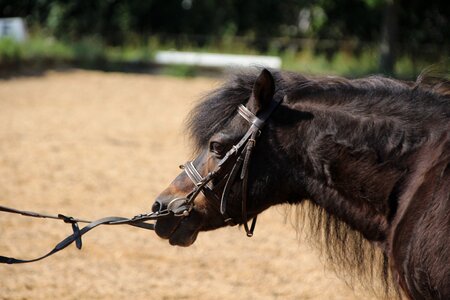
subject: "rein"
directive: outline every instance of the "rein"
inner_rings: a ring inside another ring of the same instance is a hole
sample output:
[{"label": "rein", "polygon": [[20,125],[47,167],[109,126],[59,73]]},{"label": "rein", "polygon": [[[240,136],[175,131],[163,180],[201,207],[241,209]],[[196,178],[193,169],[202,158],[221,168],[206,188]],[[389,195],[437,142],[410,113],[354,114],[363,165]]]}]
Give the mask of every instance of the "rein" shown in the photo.
[{"label": "rein", "polygon": [[[65,223],[71,224],[73,233],[60,242],[50,251],[46,254],[34,259],[27,260],[14,258],[12,257],[0,256],[0,263],[9,264],[18,264],[34,262],[41,260],[54,254],[65,248],[74,242],[75,242],[78,249],[82,249],[82,236],[99,225],[129,225],[149,230],[154,230],[154,223],[146,223],[146,221],[155,220],[171,216],[185,216],[186,207],[180,206],[172,210],[170,206],[166,210],[145,214],[140,214],[130,218],[118,217],[114,216],[102,218],[94,221],[79,219],[60,214],[56,216],[15,209],[3,206],[0,206],[0,211],[2,212],[18,214],[29,217],[42,218],[61,220]],[[78,223],[87,223],[87,225],[80,229]]]},{"label": "rein", "polygon": [[[140,214],[130,218],[111,216],[92,221],[75,218],[61,214],[56,215],[50,215],[0,206],[0,212],[18,214],[29,217],[61,220],[65,223],[71,224],[73,233],[61,241],[49,252],[39,257],[27,260],[4,256],[0,256],[0,263],[9,264],[18,264],[34,262],[44,259],[64,249],[75,241],[77,249],[82,249],[82,236],[91,230],[101,225],[128,225],[148,230],[155,230],[155,224],[146,222],[169,217],[178,217],[183,218],[188,216],[193,208],[195,198],[202,192],[213,207],[217,209],[223,217],[226,224],[233,226],[238,223],[227,213],[227,202],[232,186],[237,180],[241,180],[242,192],[241,215],[247,236],[251,237],[255,228],[257,217],[253,217],[250,228],[247,223],[248,175],[248,169],[253,149],[264,125],[272,113],[284,99],[272,100],[269,107],[257,116],[242,104],[238,108],[238,114],[251,124],[249,129],[237,144],[232,147],[219,162],[216,168],[203,177],[191,161],[180,166],[194,184],[194,189],[184,198],[174,198],[165,209],[161,209],[155,212]],[[219,179],[225,183],[222,194],[218,194],[210,184],[213,179]],[[223,174],[226,166],[234,162],[230,172]],[[87,225],[80,229],[79,223],[86,223]]]}]

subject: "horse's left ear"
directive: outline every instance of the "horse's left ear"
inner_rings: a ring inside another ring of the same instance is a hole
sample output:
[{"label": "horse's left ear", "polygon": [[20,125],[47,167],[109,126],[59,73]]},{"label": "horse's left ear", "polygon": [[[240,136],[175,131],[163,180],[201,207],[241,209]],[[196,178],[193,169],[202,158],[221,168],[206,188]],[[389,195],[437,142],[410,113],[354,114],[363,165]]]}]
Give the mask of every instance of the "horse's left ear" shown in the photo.
[{"label": "horse's left ear", "polygon": [[264,110],[268,106],[274,95],[275,91],[275,83],[271,72],[264,68],[256,80],[253,88],[251,96],[247,105],[247,108],[251,110],[252,112],[256,114],[260,111]]}]

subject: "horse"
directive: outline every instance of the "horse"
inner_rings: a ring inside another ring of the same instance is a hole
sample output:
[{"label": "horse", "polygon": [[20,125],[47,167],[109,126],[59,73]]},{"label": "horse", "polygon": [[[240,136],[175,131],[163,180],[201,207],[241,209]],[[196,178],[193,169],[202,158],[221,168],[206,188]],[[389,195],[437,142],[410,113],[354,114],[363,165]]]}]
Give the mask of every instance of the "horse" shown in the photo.
[{"label": "horse", "polygon": [[[353,267],[362,272],[378,269],[386,282],[394,285],[399,295],[412,299],[450,299],[450,82],[444,78],[438,79],[421,74],[414,83],[378,76],[356,79],[327,76],[323,77],[310,77],[290,72],[262,69],[255,71],[236,73],[220,87],[206,95],[193,109],[187,121],[189,135],[194,145],[195,159],[181,166],[182,171],[156,199],[152,207],[153,212],[169,210],[179,212],[157,220],[155,230],[158,236],[169,241],[171,245],[188,246],[194,243],[200,231],[207,231],[230,225],[243,225],[248,236],[252,236],[258,214],[274,205],[289,204],[293,207],[305,206],[313,236],[321,240],[331,257],[346,268]],[[375,253],[380,253],[381,268],[374,267]]]}]

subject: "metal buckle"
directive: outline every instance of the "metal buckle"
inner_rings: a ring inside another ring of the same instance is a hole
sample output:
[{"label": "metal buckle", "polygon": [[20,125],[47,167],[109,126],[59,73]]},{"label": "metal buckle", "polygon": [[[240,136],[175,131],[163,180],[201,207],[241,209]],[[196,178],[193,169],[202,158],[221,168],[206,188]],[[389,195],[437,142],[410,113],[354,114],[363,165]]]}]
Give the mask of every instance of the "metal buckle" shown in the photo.
[{"label": "metal buckle", "polygon": [[[188,216],[193,206],[189,204],[189,199],[187,198],[176,198],[172,200],[171,200],[167,206],[167,210],[172,213],[173,213],[174,216],[184,216],[184,217]],[[178,201],[179,203],[181,201],[181,205],[177,205]]]}]

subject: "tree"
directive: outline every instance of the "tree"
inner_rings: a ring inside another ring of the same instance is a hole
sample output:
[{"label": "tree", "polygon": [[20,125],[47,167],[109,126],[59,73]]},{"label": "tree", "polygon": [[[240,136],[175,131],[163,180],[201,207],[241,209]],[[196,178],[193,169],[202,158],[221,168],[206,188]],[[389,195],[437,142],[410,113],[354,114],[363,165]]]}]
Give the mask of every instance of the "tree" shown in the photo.
[{"label": "tree", "polygon": [[381,72],[389,74],[393,74],[394,72],[395,59],[396,59],[397,46],[396,41],[397,41],[398,19],[397,11],[398,9],[397,4],[395,0],[385,0],[383,20],[381,30],[380,54],[380,58],[379,67]]}]

